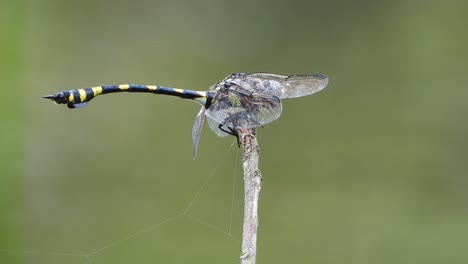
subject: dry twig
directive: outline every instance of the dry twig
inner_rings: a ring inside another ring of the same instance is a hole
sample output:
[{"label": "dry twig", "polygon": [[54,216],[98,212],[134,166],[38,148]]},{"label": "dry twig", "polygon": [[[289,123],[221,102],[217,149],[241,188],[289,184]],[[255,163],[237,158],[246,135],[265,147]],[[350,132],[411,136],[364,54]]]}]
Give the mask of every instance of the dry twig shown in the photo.
[{"label": "dry twig", "polygon": [[242,247],[241,264],[254,264],[256,260],[256,246],[258,222],[258,202],[262,178],[260,171],[258,168],[259,160],[259,148],[256,136],[256,129],[242,129],[237,132],[239,132],[239,142],[243,149],[243,158],[244,182],[244,190],[245,194],[244,203],[244,215],[243,234]]}]

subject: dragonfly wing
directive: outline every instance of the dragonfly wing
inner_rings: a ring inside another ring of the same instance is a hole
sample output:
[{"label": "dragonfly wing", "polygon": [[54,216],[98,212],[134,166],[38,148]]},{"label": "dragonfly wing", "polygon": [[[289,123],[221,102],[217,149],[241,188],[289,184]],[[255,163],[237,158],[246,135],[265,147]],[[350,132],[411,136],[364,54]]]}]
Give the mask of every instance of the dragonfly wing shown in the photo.
[{"label": "dragonfly wing", "polygon": [[194,121],[192,131],[192,137],[194,149],[194,159],[196,158],[202,130],[205,118],[205,108],[206,107],[202,106]]},{"label": "dragonfly wing", "polygon": [[325,88],[328,83],[328,77],[320,74],[300,75],[282,75],[267,73],[251,73],[245,75],[240,82],[245,83],[253,90],[262,93],[267,93],[272,94],[282,99],[285,98],[291,98],[305,96],[318,92],[324,88]]},{"label": "dragonfly wing", "polygon": [[[207,122],[211,130],[212,130],[220,137],[225,137],[229,135],[229,134],[220,129],[220,126],[221,124],[208,116],[207,117]],[[226,129],[228,129],[227,126]]]},{"label": "dragonfly wing", "polygon": [[217,123],[225,125],[231,128],[254,128],[271,122],[275,120],[281,115],[282,109],[281,100],[276,96],[271,94],[259,93],[244,89],[238,85],[234,85],[223,91],[220,90],[215,96],[211,105],[206,111],[206,115]]}]

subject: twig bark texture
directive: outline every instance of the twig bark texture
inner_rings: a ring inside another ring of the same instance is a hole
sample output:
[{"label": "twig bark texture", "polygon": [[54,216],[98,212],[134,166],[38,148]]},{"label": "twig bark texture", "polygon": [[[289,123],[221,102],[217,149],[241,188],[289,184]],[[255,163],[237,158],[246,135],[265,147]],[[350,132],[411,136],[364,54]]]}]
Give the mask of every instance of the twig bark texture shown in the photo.
[{"label": "twig bark texture", "polygon": [[258,170],[259,158],[259,148],[256,136],[256,129],[239,129],[239,142],[243,149],[243,159],[244,183],[244,190],[245,194],[244,201],[244,218],[243,229],[242,252],[240,259],[240,264],[254,264],[256,261],[256,249],[258,220],[258,203],[261,186],[262,177],[259,168]]}]

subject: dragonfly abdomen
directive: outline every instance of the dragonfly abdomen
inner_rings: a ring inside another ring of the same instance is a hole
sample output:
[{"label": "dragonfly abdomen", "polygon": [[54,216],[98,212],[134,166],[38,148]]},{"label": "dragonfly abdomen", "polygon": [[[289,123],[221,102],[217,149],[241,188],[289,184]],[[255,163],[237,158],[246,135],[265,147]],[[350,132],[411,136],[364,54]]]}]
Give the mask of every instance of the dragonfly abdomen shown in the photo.
[{"label": "dragonfly abdomen", "polygon": [[185,99],[191,99],[203,105],[206,105],[207,97],[207,92],[173,88],[161,86],[132,84],[125,84],[121,85],[106,85],[88,88],[77,89],[73,90],[65,91],[42,97],[44,98],[53,100],[56,104],[66,104],[70,108],[83,107],[88,102],[98,95],[105,94],[123,92],[135,92],[146,93],[161,94],[179,97]]}]

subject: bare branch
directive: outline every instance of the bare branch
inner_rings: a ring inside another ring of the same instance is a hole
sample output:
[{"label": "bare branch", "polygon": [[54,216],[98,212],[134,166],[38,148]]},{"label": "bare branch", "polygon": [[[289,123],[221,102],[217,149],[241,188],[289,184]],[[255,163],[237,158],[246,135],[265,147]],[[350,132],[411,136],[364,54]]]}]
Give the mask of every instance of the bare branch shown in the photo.
[{"label": "bare branch", "polygon": [[254,264],[256,261],[256,249],[258,220],[258,202],[262,178],[260,171],[258,168],[259,160],[259,148],[256,136],[256,129],[242,129],[238,131],[239,133],[239,142],[243,149],[244,190],[245,194],[244,203],[244,218],[243,231],[242,254],[240,258],[242,264]]}]

